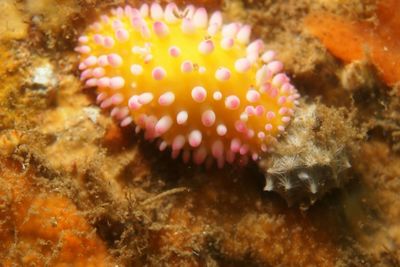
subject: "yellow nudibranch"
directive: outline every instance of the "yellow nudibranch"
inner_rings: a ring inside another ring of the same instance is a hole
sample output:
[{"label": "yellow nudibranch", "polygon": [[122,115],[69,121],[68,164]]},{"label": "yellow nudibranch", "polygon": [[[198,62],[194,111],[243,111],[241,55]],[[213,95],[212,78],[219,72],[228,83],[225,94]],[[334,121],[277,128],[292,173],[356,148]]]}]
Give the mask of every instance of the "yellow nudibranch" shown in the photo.
[{"label": "yellow nudibranch", "polygon": [[249,158],[257,160],[262,153],[270,151],[292,119],[299,95],[287,76],[282,72],[283,64],[277,60],[275,51],[266,51],[263,41],[257,40],[250,43],[251,27],[237,22],[224,25],[221,12],[217,11],[209,16],[205,8],[195,8],[191,4],[180,10],[173,2],[164,8],[156,3],[150,5],[144,4],[138,9],[129,6],[114,8],[109,15],[102,15],[99,21],[92,24],[79,39],[79,45],[75,50],[81,54],[79,68],[82,72],[81,77],[87,87],[96,87],[98,92],[97,101],[101,108],[110,110],[112,116],[120,121],[120,126],[136,125],[136,132],[144,131],[146,140],[159,140],[159,150],[171,147],[173,159],[182,154],[183,162],[188,162],[191,158],[195,164],[212,163],[215,159],[219,168],[228,163],[238,162],[245,164]]}]

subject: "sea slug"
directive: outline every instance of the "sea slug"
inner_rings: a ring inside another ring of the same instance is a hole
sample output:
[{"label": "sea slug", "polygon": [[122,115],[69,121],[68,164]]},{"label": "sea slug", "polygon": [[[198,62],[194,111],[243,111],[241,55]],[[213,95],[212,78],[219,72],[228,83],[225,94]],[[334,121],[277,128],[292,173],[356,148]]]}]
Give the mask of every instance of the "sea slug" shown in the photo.
[{"label": "sea slug", "polygon": [[300,96],[283,70],[283,65],[276,57],[276,53],[265,49],[264,42],[258,39],[251,42],[251,26],[236,22],[224,24],[221,12],[217,11],[209,15],[204,7],[196,8],[192,4],[180,9],[172,2],[164,8],[156,2],[150,5],[144,4],[137,9],[129,6],[114,8],[110,14],[101,16],[100,20],[92,24],[79,38],[79,44],[75,50],[80,53],[80,62],[81,78],[87,87],[97,88],[97,101],[101,108],[110,110],[111,115],[119,121],[121,126],[126,126],[132,123],[136,126],[136,132],[144,131],[144,137],[148,140],[158,140],[160,151],[170,147],[173,159],[181,155],[184,162],[192,161],[196,164],[216,162],[219,167],[223,167],[226,162],[246,164],[249,159],[258,160],[262,154],[272,150],[294,116],[294,109]]}]

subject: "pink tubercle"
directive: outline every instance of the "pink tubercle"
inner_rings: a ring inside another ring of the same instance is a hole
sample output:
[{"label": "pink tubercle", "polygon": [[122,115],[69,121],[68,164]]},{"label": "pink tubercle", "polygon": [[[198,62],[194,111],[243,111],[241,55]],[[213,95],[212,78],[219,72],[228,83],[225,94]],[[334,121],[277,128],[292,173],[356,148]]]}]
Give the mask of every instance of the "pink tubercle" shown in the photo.
[{"label": "pink tubercle", "polygon": [[268,132],[272,130],[273,128],[272,124],[269,123],[265,125],[265,130]]},{"label": "pink tubercle", "polygon": [[223,37],[234,38],[238,32],[240,28],[239,24],[234,22],[223,26],[222,31],[222,33]]},{"label": "pink tubercle", "polygon": [[202,146],[194,151],[193,156],[193,162],[198,165],[199,165],[203,164],[207,156],[207,152],[206,148]]},{"label": "pink tubercle", "polygon": [[230,150],[235,153],[239,152],[241,146],[241,142],[240,139],[236,138],[232,139],[230,146]]},{"label": "pink tubercle", "polygon": [[184,73],[188,73],[192,71],[193,69],[193,65],[191,61],[187,60],[185,61],[181,64],[181,71]]},{"label": "pink tubercle", "polygon": [[85,84],[87,87],[93,87],[97,85],[97,79],[95,78],[91,78],[87,80]]},{"label": "pink tubercle", "polygon": [[193,22],[196,28],[206,28],[208,24],[208,14],[206,10],[206,9],[201,7],[196,10],[193,16]]},{"label": "pink tubercle", "polygon": [[118,67],[123,63],[123,59],[122,58],[119,54],[113,53],[114,54],[109,54],[107,57],[109,65],[113,67]]},{"label": "pink tubercle", "polygon": [[225,102],[225,107],[232,110],[238,109],[240,105],[240,100],[237,96],[233,95],[229,95],[231,96],[226,97]]},{"label": "pink tubercle", "polygon": [[125,83],[125,79],[124,78],[120,76],[118,76],[110,78],[110,88],[116,90],[121,88],[124,87]]},{"label": "pink tubercle", "polygon": [[221,68],[218,68],[215,74],[215,78],[219,81],[226,81],[230,79],[231,75],[231,73],[229,69],[224,67],[219,67]]},{"label": "pink tubercle", "polygon": [[198,130],[195,130],[191,131],[188,137],[188,141],[191,147],[195,148],[199,146],[201,146],[200,145],[202,141],[202,133]]},{"label": "pink tubercle", "polygon": [[115,44],[115,40],[111,37],[107,36],[104,39],[104,46],[108,48],[112,48]]},{"label": "pink tubercle", "polygon": [[188,119],[188,112],[186,111],[180,111],[177,115],[177,116],[176,120],[178,125],[182,125],[186,123]]},{"label": "pink tubercle", "polygon": [[256,106],[255,111],[255,115],[259,116],[260,117],[264,115],[265,111],[265,107],[261,105],[257,105],[259,106]]},{"label": "pink tubercle", "polygon": [[210,127],[214,124],[216,119],[216,115],[215,115],[214,111],[210,110],[205,110],[207,111],[203,112],[201,119],[202,123],[205,127]]},{"label": "pink tubercle", "polygon": [[160,37],[163,37],[169,34],[169,30],[168,26],[164,23],[160,21],[156,21],[153,25],[153,29],[156,35]]},{"label": "pink tubercle", "polygon": [[143,73],[143,67],[141,65],[137,64],[133,64],[132,66],[131,64],[130,70],[133,75],[137,76]]},{"label": "pink tubercle", "polygon": [[167,23],[171,23],[172,24],[177,22],[178,20],[178,19],[175,15],[177,12],[178,8],[176,4],[174,3],[169,3],[165,8],[164,14],[164,18]]},{"label": "pink tubercle", "polygon": [[123,42],[127,41],[129,38],[129,33],[126,29],[120,28],[121,29],[117,29],[115,34],[118,41]]},{"label": "pink tubercle", "polygon": [[139,101],[139,97],[138,95],[135,95],[131,96],[131,97],[128,102],[128,107],[133,110],[137,110],[142,106]]},{"label": "pink tubercle", "polygon": [[272,50],[269,50],[265,52],[261,57],[261,58],[264,63],[268,63],[275,59],[276,57],[276,52]]},{"label": "pink tubercle", "polygon": [[200,103],[204,102],[207,96],[207,92],[204,87],[198,86],[197,86],[192,89],[191,95],[194,101]]},{"label": "pink tubercle", "polygon": [[96,65],[98,61],[96,60],[98,60],[96,56],[90,55],[92,56],[87,57],[83,62],[86,66],[91,66]]},{"label": "pink tubercle", "polygon": [[230,37],[226,37],[222,39],[220,44],[221,46],[224,50],[228,50],[232,48],[234,45],[234,39]]},{"label": "pink tubercle", "polygon": [[195,32],[196,30],[194,23],[192,22],[193,21],[187,18],[184,18],[182,21],[181,29],[183,33],[187,34],[191,34]]},{"label": "pink tubercle", "polygon": [[273,112],[272,111],[268,111],[266,115],[267,119],[270,120],[274,119],[276,116],[277,115]]},{"label": "pink tubercle", "polygon": [[251,33],[251,26],[247,25],[245,25],[241,27],[236,37],[239,42],[243,44],[247,44],[249,42]]},{"label": "pink tubercle", "polygon": [[98,87],[109,87],[110,85],[110,78],[106,77],[100,77],[102,78],[98,79],[97,84]]},{"label": "pink tubercle", "polygon": [[247,54],[249,54],[255,52],[259,54],[265,49],[265,47],[264,43],[261,39],[257,39],[248,45],[246,49]]},{"label": "pink tubercle", "polygon": [[145,93],[140,94],[138,100],[140,104],[144,105],[148,104],[153,100],[154,96],[153,94],[149,92],[145,92]]},{"label": "pink tubercle", "polygon": [[211,16],[209,22],[210,25],[216,25],[220,27],[221,27],[223,23],[223,19],[222,14],[220,11],[215,11]]},{"label": "pink tubercle", "polygon": [[269,63],[268,62],[267,68],[274,74],[276,74],[282,71],[283,69],[283,63],[279,61],[273,61]]},{"label": "pink tubercle", "polygon": [[158,101],[159,105],[164,106],[168,106],[172,104],[175,100],[175,94],[172,92],[166,92],[159,97]]},{"label": "pink tubercle", "polygon": [[249,102],[254,103],[260,100],[261,96],[259,92],[253,89],[252,89],[248,90],[248,91],[246,95],[246,98]]},{"label": "pink tubercle", "polygon": [[214,158],[218,159],[223,157],[224,149],[224,145],[222,141],[220,140],[218,140],[214,142],[211,147],[211,152],[214,157]]},{"label": "pink tubercle", "polygon": [[163,19],[164,16],[164,12],[161,6],[157,3],[152,3],[150,9],[150,15],[153,20],[159,20]]},{"label": "pink tubercle", "polygon": [[104,68],[100,67],[96,67],[98,68],[94,68],[92,74],[95,78],[100,78],[104,76],[105,75],[105,71]]},{"label": "pink tubercle", "polygon": [[98,45],[99,45],[103,46],[104,44],[104,36],[100,34],[95,34],[93,37],[94,42]]},{"label": "pink tubercle", "polygon": [[204,40],[206,41],[202,41],[199,45],[198,48],[199,52],[205,55],[210,54],[214,49],[214,45],[212,41],[210,40]]},{"label": "pink tubercle", "polygon": [[175,137],[172,143],[172,149],[175,150],[180,150],[184,147],[186,140],[184,136],[183,135],[179,135]]},{"label": "pink tubercle", "polygon": [[78,39],[79,42],[82,43],[86,43],[90,40],[89,39],[88,37],[84,35],[85,36],[80,36]]},{"label": "pink tubercle", "polygon": [[220,124],[218,125],[216,130],[218,135],[221,136],[222,136],[226,135],[227,131],[227,127],[223,124]]},{"label": "pink tubercle", "polygon": [[181,52],[180,48],[176,46],[173,46],[169,48],[169,52],[170,56],[175,57],[180,57],[178,56],[182,53]]},{"label": "pink tubercle", "polygon": [[154,79],[155,80],[159,81],[163,79],[166,75],[167,74],[164,68],[162,67],[158,67],[154,68],[152,72],[152,76]]},{"label": "pink tubercle", "polygon": [[237,120],[234,125],[237,132],[242,133],[246,132],[247,128],[246,127],[245,121],[244,123],[242,120]]},{"label": "pink tubercle", "polygon": [[129,116],[127,117],[126,117],[121,121],[120,125],[121,127],[125,127],[129,125],[133,122],[133,119]]},{"label": "pink tubercle", "polygon": [[155,133],[159,136],[167,132],[171,127],[173,123],[173,121],[171,117],[167,115],[165,116],[164,116],[159,120],[155,126]]},{"label": "pink tubercle", "polygon": [[251,66],[251,62],[246,58],[241,58],[243,59],[238,59],[235,63],[235,67],[236,71],[240,73],[244,73],[249,70]]}]

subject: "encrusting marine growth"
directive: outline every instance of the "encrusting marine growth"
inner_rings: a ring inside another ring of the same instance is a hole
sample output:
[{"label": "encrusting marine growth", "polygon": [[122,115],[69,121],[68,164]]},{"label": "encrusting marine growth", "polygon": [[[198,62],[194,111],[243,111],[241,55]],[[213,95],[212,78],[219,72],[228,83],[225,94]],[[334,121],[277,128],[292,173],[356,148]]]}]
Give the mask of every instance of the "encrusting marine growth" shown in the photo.
[{"label": "encrusting marine growth", "polygon": [[163,9],[158,3],[144,4],[138,9],[129,6],[113,9],[110,15],[102,15],[100,21],[91,25],[79,39],[80,44],[75,50],[82,55],[79,68],[82,72],[81,77],[87,87],[97,87],[98,94],[97,101],[101,108],[110,110],[112,116],[119,120],[122,127],[132,123],[136,124],[136,132],[144,130],[146,139],[151,140],[159,138],[159,150],[171,147],[174,159],[182,153],[183,162],[188,162],[191,157],[195,164],[212,163],[214,158],[219,166],[236,161],[245,165],[249,158],[257,160],[262,153],[270,151],[293,117],[299,94],[282,70],[283,66],[273,51],[265,51],[264,43],[259,39],[250,43],[251,27],[237,22],[223,25],[222,14],[217,10],[209,17],[206,10],[190,5],[181,10],[172,2]]}]

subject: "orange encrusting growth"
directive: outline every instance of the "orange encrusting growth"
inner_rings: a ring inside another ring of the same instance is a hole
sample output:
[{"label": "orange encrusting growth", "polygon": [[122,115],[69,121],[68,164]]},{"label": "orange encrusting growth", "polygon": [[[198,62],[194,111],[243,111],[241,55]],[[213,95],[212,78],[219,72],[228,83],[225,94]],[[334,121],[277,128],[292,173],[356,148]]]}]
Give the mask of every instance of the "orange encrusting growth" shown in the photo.
[{"label": "orange encrusting growth", "polygon": [[43,188],[39,189],[34,184],[34,175],[32,170],[22,171],[17,163],[1,158],[0,171],[0,237],[2,241],[0,245],[0,258],[1,266],[15,266],[18,262],[18,266],[109,266],[112,262],[111,257],[108,253],[105,245],[85,219],[79,212],[74,204],[67,198],[58,193],[52,193]]},{"label": "orange encrusting growth", "polygon": [[400,10],[400,1],[395,0],[379,1],[377,8],[377,14],[378,24],[376,25],[370,22],[360,21],[354,21],[324,12],[309,15],[305,20],[305,24],[312,34],[318,37],[330,52],[344,61],[347,62],[369,58],[378,70],[382,78],[390,87],[400,83],[400,21],[397,17],[397,11]]},{"label": "orange encrusting growth", "polygon": [[158,4],[154,3],[150,6],[144,4],[138,10],[129,6],[112,10],[111,15],[103,15],[100,21],[95,23],[79,38],[80,44],[76,49],[81,55],[80,68],[87,87],[96,87],[99,93],[97,100],[102,108],[111,108],[111,115],[120,120],[122,127],[135,122],[137,131],[144,130],[146,139],[152,140],[160,137],[159,149],[163,150],[169,145],[172,149],[172,156],[177,158],[182,151],[183,161],[188,162],[191,156],[197,165],[215,159],[221,168],[226,161],[231,163],[236,160],[245,163],[249,156],[255,161],[262,152],[266,152],[273,146],[278,136],[284,132],[293,115],[298,93],[282,70],[283,64],[276,60],[274,51],[264,51],[264,44],[260,39],[249,44],[251,31],[250,26],[238,23],[222,24],[222,14],[217,11],[209,18],[206,9],[188,6],[182,11],[174,4],[168,4],[164,9]]}]

